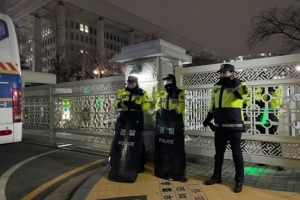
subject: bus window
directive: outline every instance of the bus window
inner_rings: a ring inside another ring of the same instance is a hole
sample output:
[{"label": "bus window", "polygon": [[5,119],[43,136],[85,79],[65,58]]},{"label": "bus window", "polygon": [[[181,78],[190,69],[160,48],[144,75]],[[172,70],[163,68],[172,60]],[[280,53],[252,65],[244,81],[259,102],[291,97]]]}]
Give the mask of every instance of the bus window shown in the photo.
[{"label": "bus window", "polygon": [[0,19],[0,41],[1,41],[9,37],[8,30],[6,22]]}]

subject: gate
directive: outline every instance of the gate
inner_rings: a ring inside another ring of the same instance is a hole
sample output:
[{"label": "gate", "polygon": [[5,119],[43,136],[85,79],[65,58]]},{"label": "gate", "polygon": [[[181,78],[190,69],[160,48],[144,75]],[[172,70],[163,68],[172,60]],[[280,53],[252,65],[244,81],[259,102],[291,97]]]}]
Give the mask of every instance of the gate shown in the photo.
[{"label": "gate", "polygon": [[[242,149],[245,161],[281,166],[296,167],[300,168],[300,63],[300,54],[275,57],[236,62],[232,63],[235,67],[238,74],[238,78],[246,82],[250,88],[250,94],[247,99],[248,105],[242,110],[244,111],[246,130],[242,137]],[[187,153],[209,156],[214,156],[214,136],[212,131],[208,128],[203,128],[202,123],[206,117],[210,102],[212,85],[217,82],[219,75],[215,72],[220,68],[220,64],[185,68],[178,68],[175,70],[180,89],[186,90],[186,115],[185,119],[186,133],[185,141]],[[225,158],[231,159],[230,145],[228,144]],[[264,96],[259,98],[255,97],[256,91],[261,91]],[[272,134],[271,127],[277,127],[275,134]],[[276,95],[272,95],[268,90],[277,91]],[[271,118],[271,114],[278,117],[278,121]],[[257,101],[261,101],[263,105],[259,107]],[[280,103],[275,107],[273,102]]]},{"label": "gate", "polygon": [[113,137],[113,132],[117,116],[117,112],[114,108],[114,102],[116,98],[117,90],[124,87],[124,76],[118,76],[93,80],[81,81],[52,85],[23,88],[23,139],[33,142],[44,143],[50,143],[53,145],[60,146],[71,144],[82,147],[89,148],[97,148],[107,153],[110,149],[110,145]]}]

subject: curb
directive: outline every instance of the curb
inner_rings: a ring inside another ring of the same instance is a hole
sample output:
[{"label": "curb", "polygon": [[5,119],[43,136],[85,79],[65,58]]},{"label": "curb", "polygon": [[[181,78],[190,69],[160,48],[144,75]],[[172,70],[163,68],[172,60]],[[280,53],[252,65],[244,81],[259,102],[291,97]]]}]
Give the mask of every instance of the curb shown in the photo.
[{"label": "curb", "polygon": [[86,198],[89,194],[91,190],[95,185],[107,172],[109,167],[109,163],[102,165],[100,172],[99,173],[92,176],[86,181],[77,189],[75,193],[72,197],[71,200],[79,200],[86,199]]}]

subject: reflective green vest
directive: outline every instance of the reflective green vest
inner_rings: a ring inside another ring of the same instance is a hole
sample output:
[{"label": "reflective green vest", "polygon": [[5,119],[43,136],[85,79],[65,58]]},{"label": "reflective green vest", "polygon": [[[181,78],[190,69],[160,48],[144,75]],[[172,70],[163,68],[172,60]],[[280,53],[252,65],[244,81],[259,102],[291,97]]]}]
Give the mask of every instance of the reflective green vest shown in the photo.
[{"label": "reflective green vest", "polygon": [[230,86],[230,84],[226,87],[222,85],[216,84],[212,91],[212,97],[209,109],[209,112],[213,112],[214,116],[214,119],[216,130],[229,130],[244,131],[244,118],[242,109],[244,100],[248,95],[248,87],[245,82],[241,82],[241,84],[236,87]]},{"label": "reflective green vest", "polygon": [[[116,101],[114,103],[115,108],[120,111],[128,111],[128,108],[118,108],[118,103],[126,101],[130,101],[135,103],[141,105],[142,109],[142,111],[146,111],[149,110],[150,106],[150,104],[147,93],[146,91],[141,90],[141,93],[139,94],[130,94],[132,93],[124,89],[120,89],[119,91],[118,89],[118,93]],[[131,109],[131,111],[135,111],[137,110]]]},{"label": "reflective green vest", "polygon": [[174,97],[166,98],[168,97],[168,93],[165,91],[163,91],[156,93],[156,97],[158,98],[156,103],[155,108],[157,111],[160,107],[161,108],[168,110],[172,110],[175,109],[177,114],[181,114],[184,112],[185,108],[185,96],[184,91],[180,90],[178,96]]}]

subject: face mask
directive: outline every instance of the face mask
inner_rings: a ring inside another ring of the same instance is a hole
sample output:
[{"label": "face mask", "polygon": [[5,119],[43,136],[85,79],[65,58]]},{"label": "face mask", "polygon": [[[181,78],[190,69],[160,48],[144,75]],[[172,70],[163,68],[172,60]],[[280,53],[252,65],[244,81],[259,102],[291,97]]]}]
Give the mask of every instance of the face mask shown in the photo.
[{"label": "face mask", "polygon": [[165,82],[164,80],[164,85],[172,84],[174,82],[167,80]]}]

